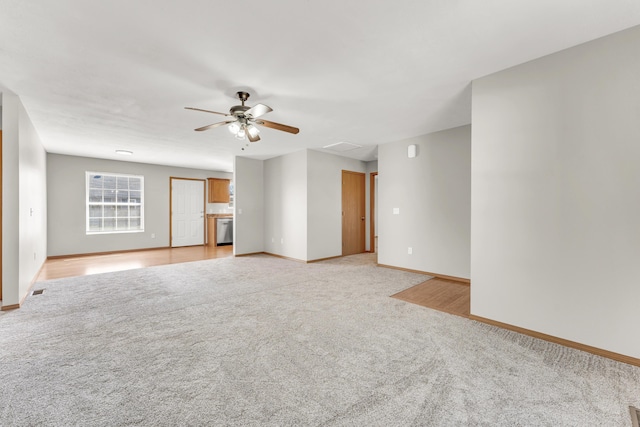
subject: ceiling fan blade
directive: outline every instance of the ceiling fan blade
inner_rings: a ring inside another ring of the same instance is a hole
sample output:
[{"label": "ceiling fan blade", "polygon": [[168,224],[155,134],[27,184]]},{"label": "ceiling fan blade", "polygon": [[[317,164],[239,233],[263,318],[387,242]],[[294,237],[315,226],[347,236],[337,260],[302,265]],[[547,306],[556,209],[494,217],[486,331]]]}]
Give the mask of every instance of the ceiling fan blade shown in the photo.
[{"label": "ceiling fan blade", "polygon": [[266,127],[294,134],[298,134],[299,133],[299,129],[291,126],[281,124],[274,122],[263,120],[256,120],[255,123]]},{"label": "ceiling fan blade", "polygon": [[207,110],[202,109],[198,108],[190,107],[183,107],[186,109],[191,110],[204,112],[216,114],[225,116],[229,116],[229,114],[227,113],[223,113]]},{"label": "ceiling fan blade", "polygon": [[251,142],[256,142],[260,140],[259,134],[254,137],[248,132],[246,132],[246,136],[249,140]]},{"label": "ceiling fan blade", "polygon": [[228,121],[220,122],[205,126],[204,126],[193,130],[198,131],[203,131],[207,130],[235,122],[237,120],[232,120]]},{"label": "ceiling fan blade", "polygon": [[260,117],[261,116],[269,112],[273,111],[271,107],[268,106],[263,104],[258,104],[252,107],[244,113],[246,116],[250,116],[254,118]]}]

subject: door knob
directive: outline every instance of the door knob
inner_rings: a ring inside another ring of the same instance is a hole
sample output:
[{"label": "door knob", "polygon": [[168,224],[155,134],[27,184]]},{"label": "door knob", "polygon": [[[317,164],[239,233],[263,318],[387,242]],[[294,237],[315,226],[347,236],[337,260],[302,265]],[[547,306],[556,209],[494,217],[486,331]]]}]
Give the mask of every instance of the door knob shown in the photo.
[{"label": "door knob", "polygon": [[365,217],[363,216],[362,215],[361,220],[365,220]]}]

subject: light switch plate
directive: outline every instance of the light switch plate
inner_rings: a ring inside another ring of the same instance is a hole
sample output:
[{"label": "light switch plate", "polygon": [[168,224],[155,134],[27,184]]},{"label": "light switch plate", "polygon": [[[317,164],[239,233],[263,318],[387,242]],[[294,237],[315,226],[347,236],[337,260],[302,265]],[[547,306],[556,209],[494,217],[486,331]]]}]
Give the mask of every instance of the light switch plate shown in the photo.
[{"label": "light switch plate", "polygon": [[400,211],[400,209],[398,208],[393,208],[393,213],[394,215],[398,215]]}]

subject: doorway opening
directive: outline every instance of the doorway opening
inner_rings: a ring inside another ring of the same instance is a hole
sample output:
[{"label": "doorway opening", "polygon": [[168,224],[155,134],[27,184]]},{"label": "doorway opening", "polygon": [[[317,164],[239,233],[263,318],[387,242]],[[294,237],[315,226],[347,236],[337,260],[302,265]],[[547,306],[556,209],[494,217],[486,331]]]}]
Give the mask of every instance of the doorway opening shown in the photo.
[{"label": "doorway opening", "polygon": [[371,172],[370,175],[370,231],[370,247],[370,252],[377,254],[377,236],[377,208],[378,172]]}]

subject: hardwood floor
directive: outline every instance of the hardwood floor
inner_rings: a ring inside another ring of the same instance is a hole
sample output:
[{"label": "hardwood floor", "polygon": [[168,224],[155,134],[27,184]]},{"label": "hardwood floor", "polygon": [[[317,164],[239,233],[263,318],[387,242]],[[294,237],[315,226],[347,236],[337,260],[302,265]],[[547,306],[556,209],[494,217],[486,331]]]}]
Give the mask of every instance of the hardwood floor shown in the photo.
[{"label": "hardwood floor", "polygon": [[470,286],[465,284],[449,280],[433,278],[422,283],[391,296],[404,301],[405,301],[463,317],[469,318],[470,312]]},{"label": "hardwood floor", "polygon": [[174,248],[167,248],[95,255],[87,255],[50,259],[46,261],[38,276],[37,281],[118,271],[161,265],[233,256],[233,246],[210,247],[211,246],[198,246]]}]

